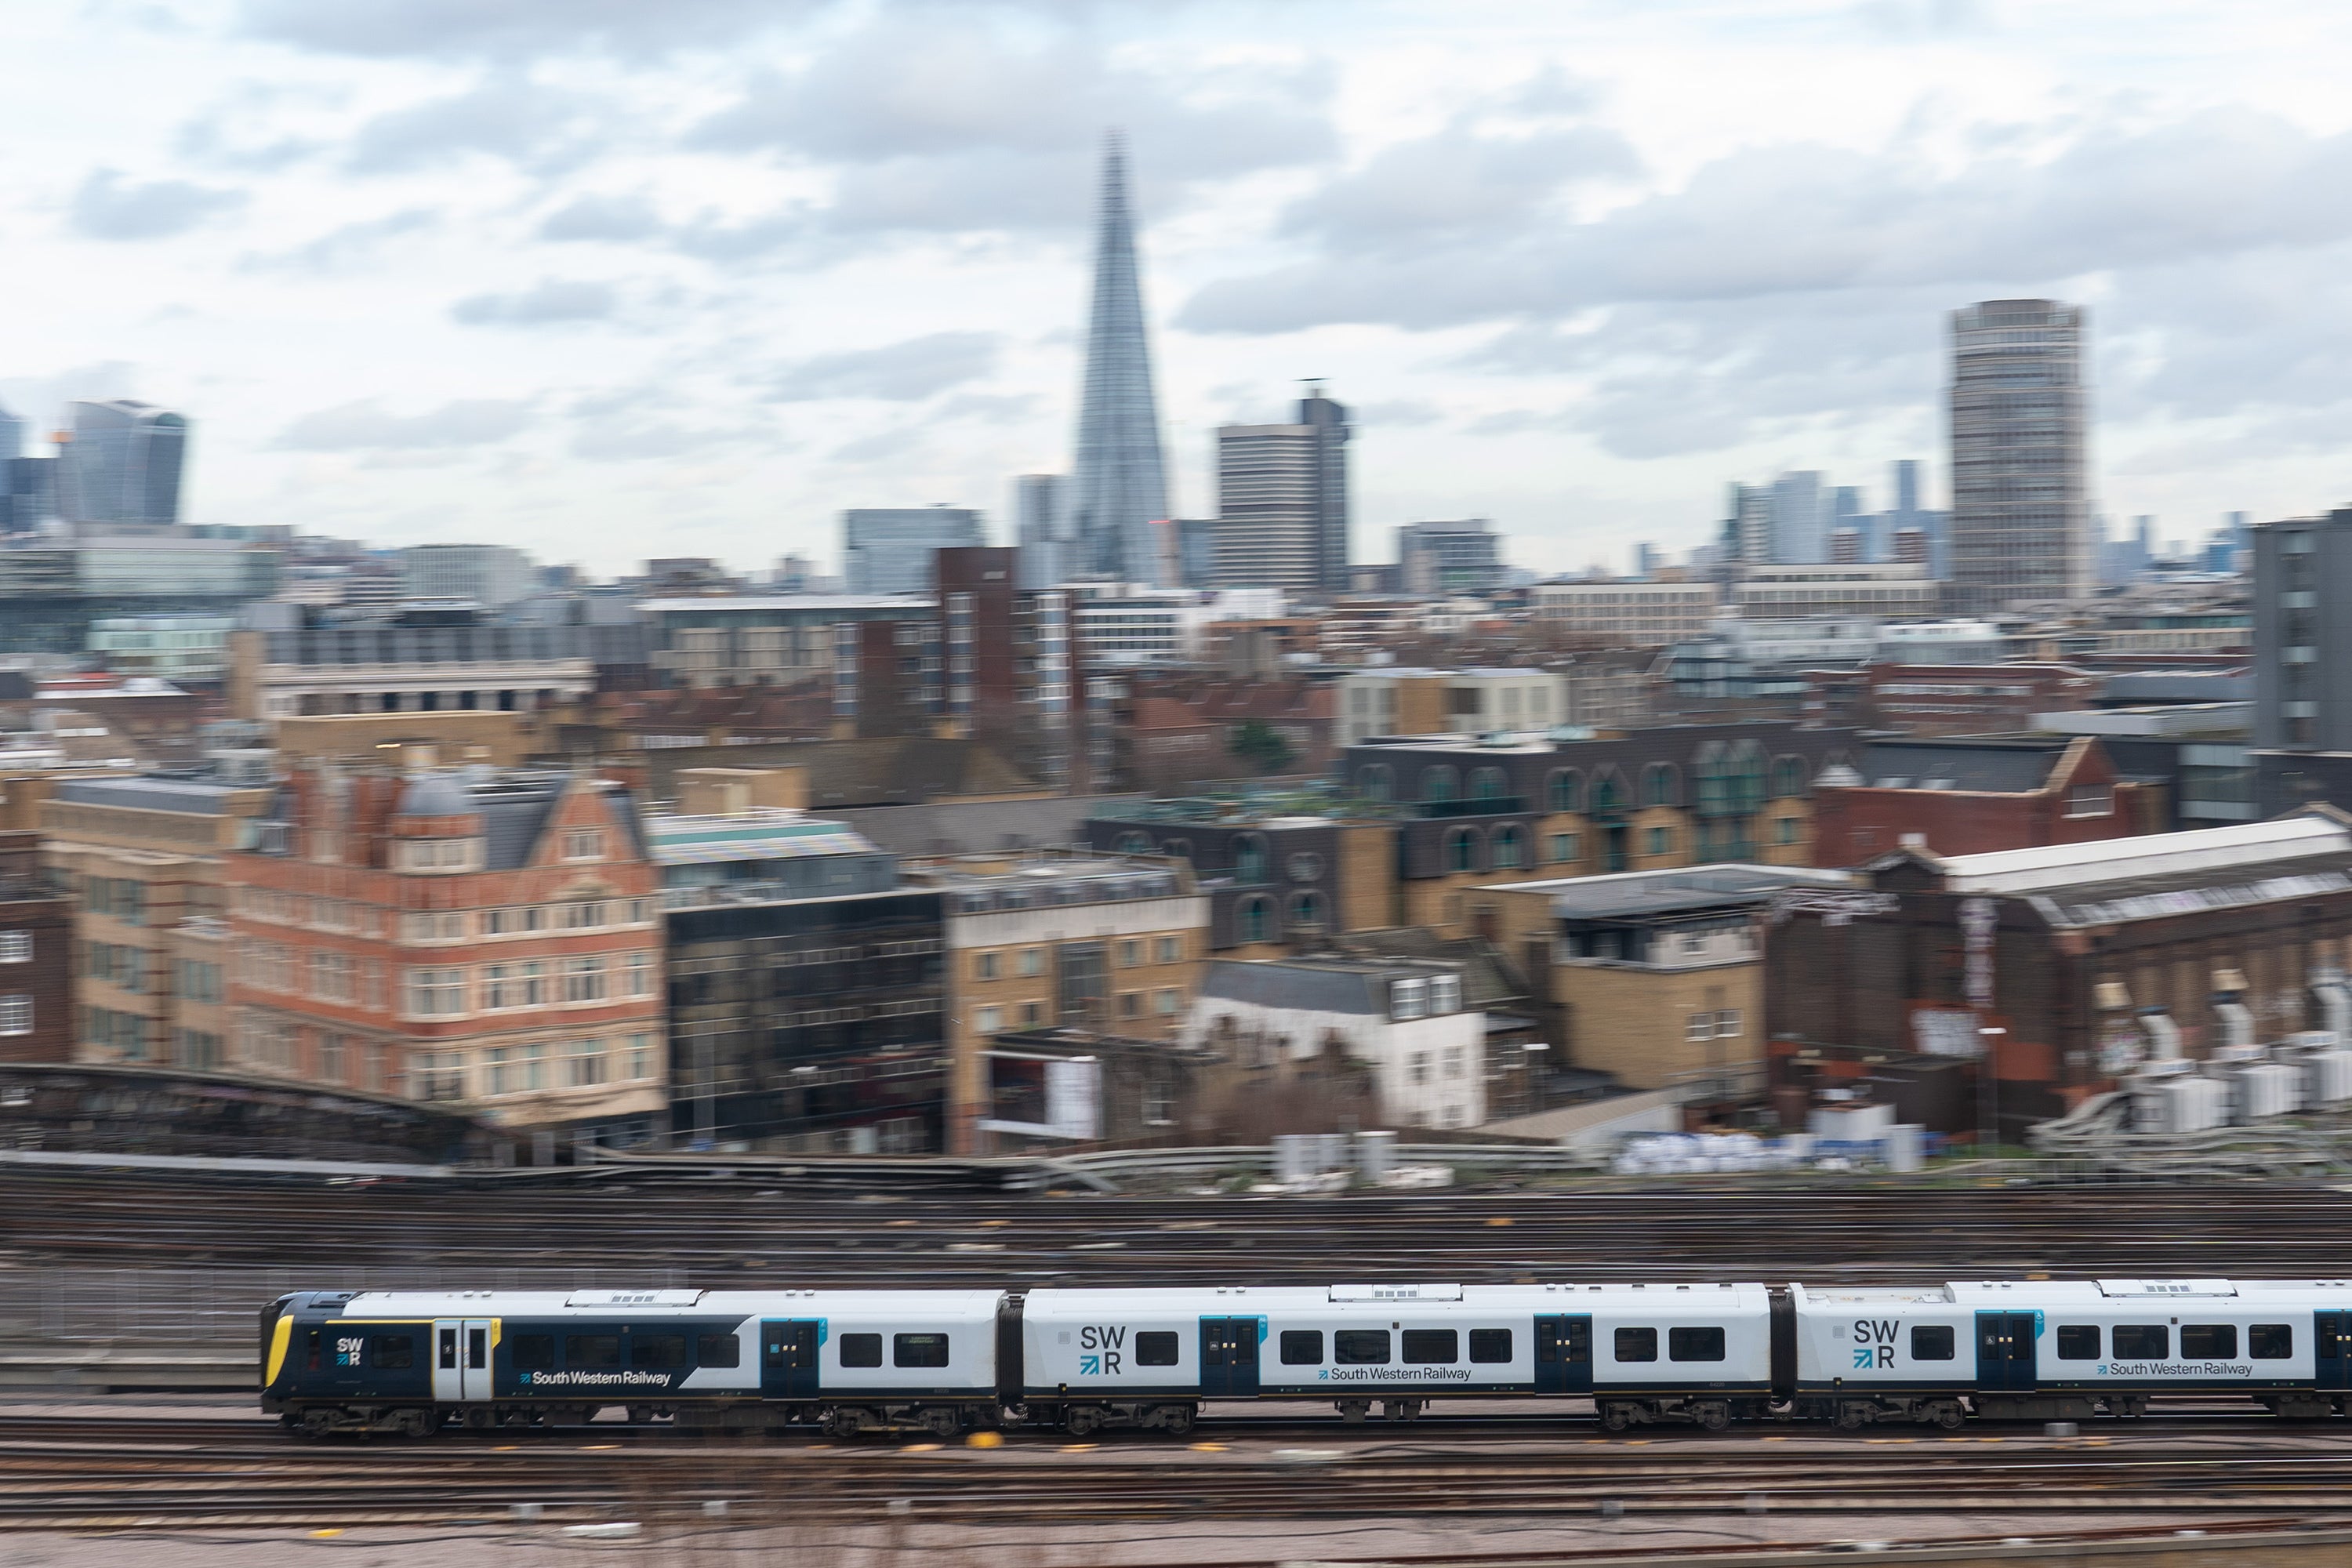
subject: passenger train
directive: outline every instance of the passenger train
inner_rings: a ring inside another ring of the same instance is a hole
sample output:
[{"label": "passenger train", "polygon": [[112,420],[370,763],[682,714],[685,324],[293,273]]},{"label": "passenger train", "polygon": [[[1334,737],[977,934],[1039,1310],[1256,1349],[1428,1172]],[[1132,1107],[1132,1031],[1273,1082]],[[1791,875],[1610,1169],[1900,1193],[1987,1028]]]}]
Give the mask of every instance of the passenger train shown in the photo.
[{"label": "passenger train", "polygon": [[262,1407],[308,1436],[572,1424],[621,1405],[632,1419],[709,1427],[814,1426],[833,1436],[1034,1425],[1079,1436],[1120,1427],[1183,1435],[1207,1402],[1328,1400],[1346,1418],[1413,1419],[1434,1401],[1591,1402],[1604,1428],[1675,1422],[1715,1431],[1746,1421],[1904,1422],[1958,1427],[1968,1420],[2139,1415],[2157,1394],[2235,1394],[2294,1419],[2344,1414],[2352,1396],[2352,1280],[2255,1281],[2198,1279],[1955,1282],[1933,1289],[1720,1283],[1463,1285],[1426,1284],[1066,1289],[292,1293],[261,1313]]}]

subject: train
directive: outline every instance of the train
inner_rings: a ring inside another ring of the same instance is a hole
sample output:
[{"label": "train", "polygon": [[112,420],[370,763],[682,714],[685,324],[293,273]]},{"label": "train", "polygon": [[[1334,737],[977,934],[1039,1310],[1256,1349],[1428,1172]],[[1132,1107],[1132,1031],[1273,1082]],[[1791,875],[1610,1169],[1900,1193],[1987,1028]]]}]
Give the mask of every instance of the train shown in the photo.
[{"label": "train", "polygon": [[1412,1420],[1438,1402],[1505,1402],[1528,1410],[1588,1403],[1606,1430],[1672,1423],[1716,1432],[1745,1421],[1812,1421],[1852,1431],[1875,1424],[2138,1416],[2158,1394],[2236,1395],[2290,1419],[2344,1415],[2352,1397],[2352,1280],[2144,1279],[1956,1281],[1934,1288],[1729,1282],[1335,1285],[1077,1289],[295,1292],[260,1313],[261,1405],[291,1430],[312,1436],[579,1424],[617,1405],[634,1421],[709,1428],[814,1427],[833,1437],[912,1431],[946,1438],[984,1428],[1032,1426],[1080,1436],[1118,1428],[1183,1436],[1210,1402],[1327,1401],[1347,1420]]}]

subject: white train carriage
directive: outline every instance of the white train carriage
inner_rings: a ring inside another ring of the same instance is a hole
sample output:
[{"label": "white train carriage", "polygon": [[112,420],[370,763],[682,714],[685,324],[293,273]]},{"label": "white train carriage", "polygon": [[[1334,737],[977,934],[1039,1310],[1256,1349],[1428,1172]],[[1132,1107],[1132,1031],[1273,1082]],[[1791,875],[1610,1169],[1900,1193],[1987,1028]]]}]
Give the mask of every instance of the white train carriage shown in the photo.
[{"label": "white train carriage", "polygon": [[263,1318],[263,1405],[306,1432],[389,1431],[421,1434],[443,1427],[584,1422],[604,1406],[624,1406],[633,1420],[751,1426],[814,1420],[837,1435],[908,1426],[950,1435],[997,1416],[998,1327],[1005,1293],[987,1290],[830,1290],[730,1291],[667,1289],[630,1291],[308,1293],[281,1299]]},{"label": "white train carriage", "polygon": [[1646,1421],[1686,1420],[1718,1430],[1736,1416],[1760,1413],[1770,1397],[1770,1305],[1759,1284],[1474,1286],[1425,1284],[1248,1288],[1032,1290],[1022,1307],[1023,1401],[1031,1419],[1059,1423],[1076,1435],[1121,1425],[1185,1432],[1204,1400],[1328,1399],[1349,1419],[1362,1419],[1377,1402],[1390,1419],[1412,1419],[1433,1399],[1520,1396],[1592,1400],[1611,1430]]},{"label": "white train carriage", "polygon": [[2240,1393],[2282,1415],[2309,1418],[2343,1411],[2352,1395],[2352,1281],[2246,1281],[2188,1279],[1956,1282],[1927,1289],[1790,1286],[1797,1323],[1796,1415],[1830,1417],[1849,1429],[1877,1420],[1929,1420],[1957,1427],[1966,1407],[1983,1418],[2019,1419],[2140,1415],[2153,1395],[2189,1393]]}]

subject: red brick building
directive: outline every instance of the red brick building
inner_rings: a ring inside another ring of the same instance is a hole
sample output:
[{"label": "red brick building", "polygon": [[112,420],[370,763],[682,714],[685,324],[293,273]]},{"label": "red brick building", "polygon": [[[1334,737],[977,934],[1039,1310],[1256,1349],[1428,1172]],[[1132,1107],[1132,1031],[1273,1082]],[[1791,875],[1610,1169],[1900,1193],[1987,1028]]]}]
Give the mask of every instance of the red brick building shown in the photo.
[{"label": "red brick building", "polygon": [[629,795],[612,782],[569,773],[436,768],[430,747],[407,746],[401,766],[350,771],[315,763],[296,772],[258,828],[256,847],[226,857],[237,964],[231,988],[236,1066],[243,1070],[453,1103],[495,1121],[584,1137],[637,1136],[656,1130],[667,1102],[658,872],[645,852]]},{"label": "red brick building", "polygon": [[1117,779],[1126,787],[1160,791],[1179,789],[1205,781],[1247,777],[1256,771],[1251,763],[1231,752],[1233,736],[1246,723],[1263,722],[1292,749],[1293,756],[1285,774],[1320,774],[1336,755],[1333,741],[1337,692],[1328,683],[1297,680],[1219,680],[1196,678],[1135,676],[1118,707],[1116,730]]},{"label": "red brick building", "polygon": [[1996,733],[2031,729],[2035,714],[2095,707],[2105,688],[2105,677],[2064,664],[2028,663],[1955,665],[1875,663],[1860,672],[1839,670],[1809,672],[1804,715],[1810,723],[1894,731],[1924,735]]},{"label": "red brick building", "polygon": [[1947,857],[2093,841],[2164,830],[2167,824],[2162,782],[2125,778],[2095,737],[2033,736],[1881,740],[1867,746],[1851,769],[1827,768],[1814,780],[1813,865],[1827,868],[1859,866],[1894,849],[1911,846]]},{"label": "red brick building", "polygon": [[39,863],[39,834],[23,830],[0,833],[0,1060],[21,1062],[66,1062],[71,1060],[74,1033],[71,985],[72,900],[47,886]]}]

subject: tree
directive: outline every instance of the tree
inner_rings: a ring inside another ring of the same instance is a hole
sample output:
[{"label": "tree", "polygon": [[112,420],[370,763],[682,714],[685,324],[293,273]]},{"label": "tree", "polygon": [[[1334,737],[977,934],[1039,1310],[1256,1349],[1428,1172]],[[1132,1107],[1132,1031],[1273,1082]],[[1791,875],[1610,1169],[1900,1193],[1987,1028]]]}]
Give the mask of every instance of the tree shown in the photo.
[{"label": "tree", "polygon": [[1281,734],[1262,720],[1251,720],[1236,727],[1229,737],[1228,751],[1234,757],[1249,763],[1261,774],[1279,773],[1288,768],[1297,756],[1294,749]]}]

